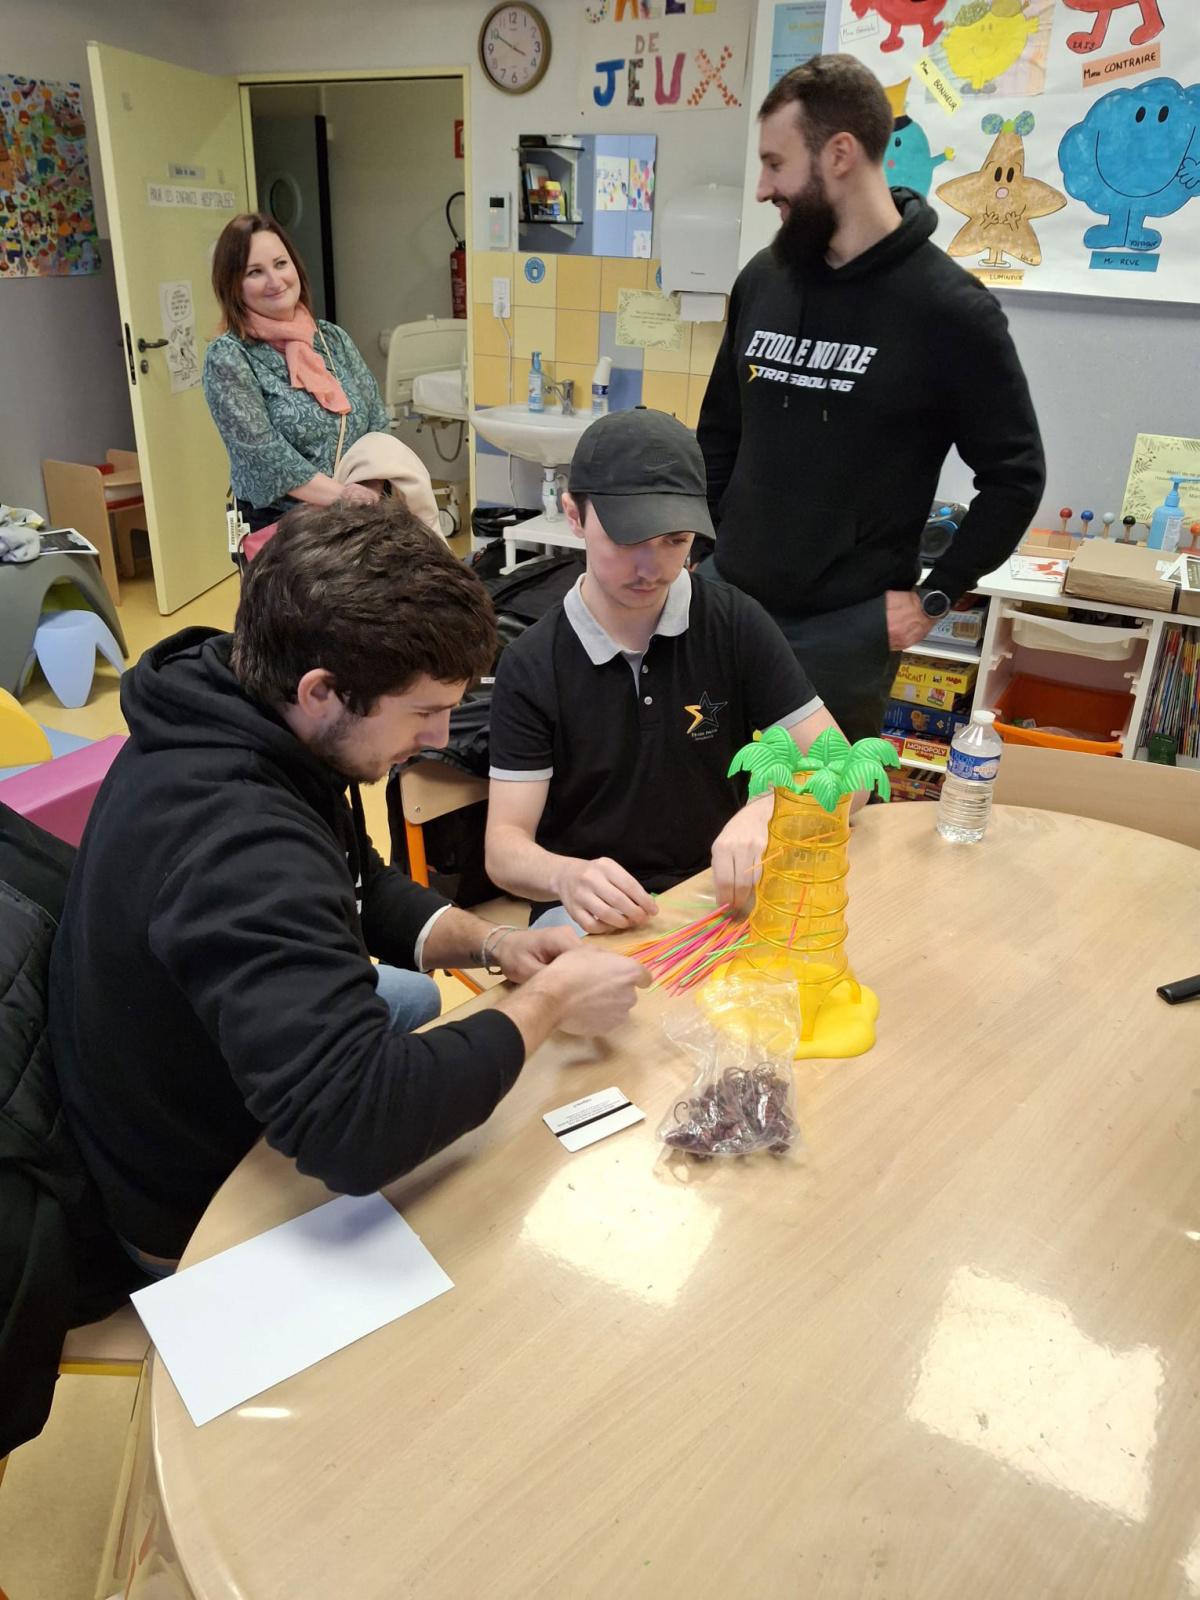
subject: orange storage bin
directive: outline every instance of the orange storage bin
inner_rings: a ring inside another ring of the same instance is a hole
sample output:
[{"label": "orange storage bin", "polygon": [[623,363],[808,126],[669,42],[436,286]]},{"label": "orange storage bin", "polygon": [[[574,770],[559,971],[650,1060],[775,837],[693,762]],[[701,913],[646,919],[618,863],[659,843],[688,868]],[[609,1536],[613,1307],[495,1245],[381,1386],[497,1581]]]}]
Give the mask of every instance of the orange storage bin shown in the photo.
[{"label": "orange storage bin", "polygon": [[[1006,742],[1120,757],[1122,740],[1112,738],[1112,729],[1123,727],[1129,718],[1131,694],[1068,685],[1023,674],[1015,675],[995,701],[997,731]],[[1073,737],[1014,725],[1013,719],[1032,717],[1038,724],[1074,728],[1095,737]]]}]

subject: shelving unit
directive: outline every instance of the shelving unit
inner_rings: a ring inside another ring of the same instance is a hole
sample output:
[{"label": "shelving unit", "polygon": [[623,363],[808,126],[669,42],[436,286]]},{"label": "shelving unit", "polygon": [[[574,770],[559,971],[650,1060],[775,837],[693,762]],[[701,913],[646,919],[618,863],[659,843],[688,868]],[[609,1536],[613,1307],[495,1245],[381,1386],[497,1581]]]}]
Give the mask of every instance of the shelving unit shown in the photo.
[{"label": "shelving unit", "polygon": [[[908,656],[940,658],[949,662],[980,665],[969,709],[993,709],[998,696],[1017,671],[1072,686],[1127,691],[1127,712],[1114,734],[1121,742],[1121,758],[1147,760],[1145,720],[1154,671],[1169,623],[1200,628],[1200,617],[1190,617],[1064,595],[1055,581],[1012,578],[1008,563],[982,579],[973,592],[989,606],[980,645],[955,648],[953,642],[922,641],[902,652]],[[1129,650],[1124,660],[1101,660],[1088,654],[1089,648],[1108,644],[1124,631],[1057,620],[1050,631],[1058,636],[1054,650],[1034,647],[1017,619],[1031,615],[1025,608],[1030,603],[1129,619]],[[901,757],[901,766],[920,771],[944,772],[945,768]],[[1200,771],[1200,762],[1180,756],[1178,765]],[[1014,627],[1026,635],[1025,642],[1013,638]],[[1066,646],[1078,642],[1078,650]]]},{"label": "shelving unit", "polygon": [[1020,613],[1019,602],[1068,607],[1076,611],[1124,617],[1142,626],[1137,629],[1138,643],[1128,662],[1095,663],[1096,671],[1066,664],[1082,659],[1061,651],[1041,658],[1043,675],[1076,684],[1127,685],[1130,697],[1128,716],[1120,733],[1123,759],[1145,759],[1142,733],[1151,681],[1168,622],[1200,627],[1200,619],[1062,594],[1056,581],[1013,579],[1007,563],[980,581],[975,591],[990,602],[980,653],[980,666],[971,709],[991,709],[1003,685],[1012,615]]}]

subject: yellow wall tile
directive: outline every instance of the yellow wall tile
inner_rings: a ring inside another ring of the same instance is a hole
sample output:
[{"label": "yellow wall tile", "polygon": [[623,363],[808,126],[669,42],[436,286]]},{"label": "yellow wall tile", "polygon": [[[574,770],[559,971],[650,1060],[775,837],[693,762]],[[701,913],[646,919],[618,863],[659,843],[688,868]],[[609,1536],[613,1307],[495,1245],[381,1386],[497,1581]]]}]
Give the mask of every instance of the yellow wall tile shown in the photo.
[{"label": "yellow wall tile", "polygon": [[557,282],[557,304],[560,309],[599,310],[601,289],[601,258],[592,256],[575,257],[568,255],[558,257]]},{"label": "yellow wall tile", "polygon": [[599,311],[564,310],[560,307],[556,314],[556,343],[554,353],[556,361],[595,365],[599,350]]},{"label": "yellow wall tile", "polygon": [[602,260],[601,285],[601,311],[614,314],[618,309],[618,293],[621,288],[645,289],[647,261],[605,257]]},{"label": "yellow wall tile", "polygon": [[[490,306],[476,307],[472,322],[473,348],[476,356],[495,356],[511,359],[509,342],[502,321],[492,316]],[[508,328],[511,334],[511,320]]]},{"label": "yellow wall tile", "polygon": [[708,380],[707,376],[691,375],[688,381],[688,396],[687,413],[683,420],[690,428],[695,428],[698,422],[700,410],[707,388]]},{"label": "yellow wall tile", "polygon": [[651,348],[645,350],[644,368],[645,372],[678,373],[687,374],[690,369],[692,332],[693,324],[683,322],[681,346],[680,351],[673,351]]},{"label": "yellow wall tile", "polygon": [[[511,374],[513,398],[516,403],[524,405],[528,397],[528,377],[530,366],[529,360],[513,360]],[[556,377],[555,363],[544,360],[542,364],[544,376],[547,381],[553,381]],[[547,402],[552,407],[557,405],[557,400],[552,399]]]},{"label": "yellow wall tile", "polygon": [[689,406],[689,376],[684,373],[645,372],[643,376],[642,403],[649,408],[668,413],[686,422]]},{"label": "yellow wall tile", "polygon": [[495,356],[476,356],[474,364],[474,405],[479,406],[491,406],[507,404],[510,399],[509,384],[510,376],[508,359]]},{"label": "yellow wall tile", "polygon": [[556,355],[556,313],[552,306],[543,307],[531,307],[518,304],[514,310],[514,357],[529,358],[535,349],[541,352],[544,361],[553,360]]},{"label": "yellow wall tile", "polygon": [[710,373],[725,332],[725,323],[701,322],[693,325],[691,356],[689,371],[694,374],[706,375]]},{"label": "yellow wall tile", "polygon": [[492,305],[492,280],[495,276],[508,278],[511,284],[513,272],[513,257],[511,252],[474,251],[473,256],[472,292],[474,304]]},{"label": "yellow wall tile", "polygon": [[[552,307],[556,303],[558,258],[554,255],[540,256],[535,253],[517,253],[514,262],[513,306]],[[534,259],[540,260],[544,264],[545,274],[539,283],[531,283],[525,275],[526,263]]]},{"label": "yellow wall tile", "polygon": [[573,364],[558,358],[555,363],[555,381],[562,382],[570,379],[574,384],[573,402],[576,410],[581,412],[589,410],[591,405],[591,382],[595,364],[594,360],[587,364]]}]

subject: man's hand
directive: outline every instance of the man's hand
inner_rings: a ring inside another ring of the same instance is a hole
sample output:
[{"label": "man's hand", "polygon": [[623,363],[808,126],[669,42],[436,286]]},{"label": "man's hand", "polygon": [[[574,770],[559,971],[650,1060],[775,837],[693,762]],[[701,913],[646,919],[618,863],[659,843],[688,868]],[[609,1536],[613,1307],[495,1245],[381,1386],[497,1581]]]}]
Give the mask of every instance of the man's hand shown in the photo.
[{"label": "man's hand", "polygon": [[889,647],[894,651],[902,650],[921,641],[928,633],[932,624],[922,607],[920,599],[914,590],[906,591],[887,591],[886,596],[886,615]]},{"label": "man's hand", "polygon": [[563,926],[553,926],[541,929],[517,930],[506,934],[499,940],[494,959],[508,981],[519,984],[525,982],[564,954],[579,947],[580,937],[574,928]]},{"label": "man's hand", "polygon": [[760,874],[762,857],[766,846],[771,808],[771,796],[764,796],[750,802],[735,814],[714,842],[712,850],[712,868],[716,905],[728,907],[731,914],[738,912],[749,898]]},{"label": "man's hand", "polygon": [[621,865],[608,857],[593,860],[569,859],[556,875],[553,887],[567,912],[588,934],[638,928],[656,914],[657,903]]},{"label": "man's hand", "polygon": [[650,974],[641,964],[628,957],[580,947],[556,959],[536,981],[538,985],[552,987],[559,1005],[558,1028],[568,1033],[585,1036],[604,1035],[626,1018],[634,1003],[637,990],[650,986]]}]

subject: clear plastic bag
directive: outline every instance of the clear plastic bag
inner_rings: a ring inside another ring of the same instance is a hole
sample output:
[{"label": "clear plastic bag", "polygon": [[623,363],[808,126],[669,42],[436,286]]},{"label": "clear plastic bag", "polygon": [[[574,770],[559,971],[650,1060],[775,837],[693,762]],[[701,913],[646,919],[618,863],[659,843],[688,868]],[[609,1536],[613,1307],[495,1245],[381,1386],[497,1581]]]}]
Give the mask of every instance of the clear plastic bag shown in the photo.
[{"label": "clear plastic bag", "polygon": [[657,1131],[666,1147],[685,1151],[701,1158],[750,1155],[763,1149],[780,1156],[802,1145],[794,1108],[793,1055],[802,1024],[795,982],[770,982],[755,974],[713,980],[692,998],[669,1012],[663,1024],[666,1035],[696,1063],[696,1076],[687,1095],[676,1097]]}]

